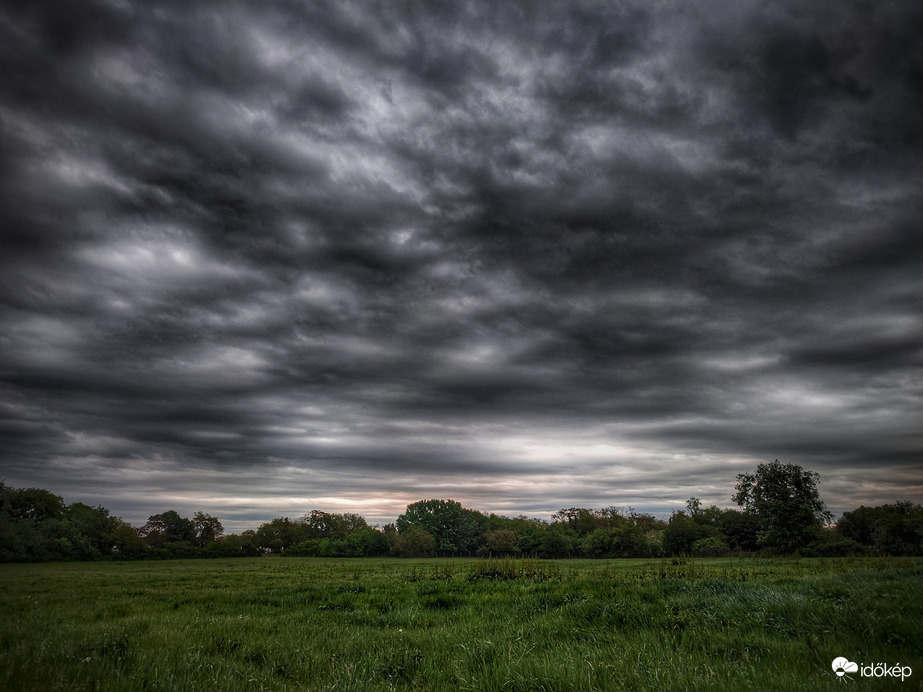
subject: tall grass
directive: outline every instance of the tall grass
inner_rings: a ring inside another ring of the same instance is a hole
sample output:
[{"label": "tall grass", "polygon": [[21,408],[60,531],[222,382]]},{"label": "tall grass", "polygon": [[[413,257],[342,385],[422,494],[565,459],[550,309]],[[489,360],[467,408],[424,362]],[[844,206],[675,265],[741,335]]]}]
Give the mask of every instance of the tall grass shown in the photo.
[{"label": "tall grass", "polygon": [[528,561],[291,559],[283,560],[180,561],[151,563],[0,565],[0,688],[7,690],[525,690],[815,690],[837,684],[829,663],[839,655],[858,662],[899,662],[915,670],[907,682],[857,680],[868,689],[920,689],[923,678],[923,559],[913,559]]}]

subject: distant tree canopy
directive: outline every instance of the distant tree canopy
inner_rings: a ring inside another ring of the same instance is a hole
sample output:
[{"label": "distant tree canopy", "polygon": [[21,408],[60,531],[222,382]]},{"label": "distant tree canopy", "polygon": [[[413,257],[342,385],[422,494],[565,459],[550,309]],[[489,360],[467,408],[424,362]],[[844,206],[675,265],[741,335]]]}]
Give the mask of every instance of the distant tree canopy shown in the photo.
[{"label": "distant tree canopy", "polygon": [[906,555],[923,555],[923,506],[906,501],[899,501],[896,503],[873,507],[862,506],[852,511],[844,513],[837,525],[837,532],[845,539],[856,543],[866,548],[873,554]]},{"label": "distant tree canopy", "polygon": [[281,543],[281,550],[288,556],[372,557],[388,554],[391,546],[383,532],[369,525],[361,515],[352,513],[330,513],[313,509],[291,526],[290,539],[293,543]]},{"label": "distant tree canopy", "polygon": [[818,487],[819,475],[792,464],[785,464],[776,460],[770,463],[759,464],[755,473],[738,474],[734,499],[746,512],[756,516],[761,524],[757,536],[758,544],[787,553],[793,552],[819,539],[823,528],[832,521],[832,516],[819,496]]},{"label": "distant tree canopy", "polygon": [[117,517],[112,517],[104,506],[92,507],[81,502],[65,505],[61,497],[39,488],[14,489],[0,482],[0,561],[90,560],[116,556],[121,559],[254,555],[259,553],[245,538],[231,537],[225,542],[221,523],[216,517],[197,511],[193,519],[186,519],[173,510],[149,517],[145,525],[136,529]]},{"label": "distant tree canopy", "polygon": [[436,542],[432,535],[424,529],[419,526],[413,525],[408,525],[403,531],[399,533],[394,545],[394,550],[395,554],[401,557],[427,557],[433,555],[436,546]]},{"label": "distant tree canopy", "polygon": [[182,517],[174,509],[163,513],[150,516],[146,524],[139,529],[139,535],[148,545],[159,548],[169,543],[191,543],[195,536],[195,529],[193,521]]},{"label": "distant tree canopy", "polygon": [[42,489],[35,488],[15,489],[0,483],[0,561],[30,561],[94,559],[110,553],[113,535],[124,525],[119,519],[109,516],[109,510],[103,507],[91,507],[81,502],[65,505],[61,497]]},{"label": "distant tree canopy", "polygon": [[360,514],[347,513],[341,514],[314,510],[300,519],[306,526],[311,538],[332,538],[341,539],[351,533],[365,530],[370,527]]},{"label": "distant tree canopy", "polygon": [[216,541],[223,535],[224,531],[223,526],[219,519],[208,514],[197,511],[192,518],[194,540],[198,547],[203,548]]},{"label": "distant tree canopy", "polygon": [[443,555],[463,553],[472,555],[477,549],[479,531],[484,519],[483,515],[473,510],[465,509],[459,502],[452,500],[433,500],[420,501],[407,506],[406,511],[397,518],[397,530],[401,535],[413,527],[426,531],[433,539],[435,553]]},{"label": "distant tree canopy", "polygon": [[574,506],[556,511],[549,521],[524,516],[508,517],[469,509],[450,499],[427,499],[410,504],[393,525],[370,526],[361,515],[313,510],[297,519],[278,517],[242,534],[225,535],[221,520],[201,511],[186,519],[173,509],[152,516],[138,529],[109,514],[109,510],[76,502],[66,506],[61,497],[39,488],[13,489],[0,482],[0,561],[19,561],[257,556],[262,555],[346,557],[455,555],[614,558],[678,555],[705,556],[768,552],[826,556],[849,555],[923,555],[923,507],[906,501],[874,507],[863,506],[845,513],[834,528],[829,528],[831,516],[818,494],[818,475],[793,464],[782,464],[777,460],[737,476],[734,498],[743,511],[706,506],[694,496],[666,522],[649,514],[609,506],[599,510]]}]

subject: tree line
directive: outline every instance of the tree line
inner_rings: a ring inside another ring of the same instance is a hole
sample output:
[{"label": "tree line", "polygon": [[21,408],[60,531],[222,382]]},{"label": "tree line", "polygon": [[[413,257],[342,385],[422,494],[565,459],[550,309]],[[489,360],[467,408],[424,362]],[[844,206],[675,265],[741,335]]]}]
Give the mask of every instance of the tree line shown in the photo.
[{"label": "tree line", "polygon": [[740,509],[706,507],[694,496],[667,520],[631,509],[570,507],[554,513],[550,521],[524,516],[509,517],[470,509],[451,499],[428,499],[409,504],[396,522],[385,526],[369,525],[360,514],[313,511],[295,519],[280,517],[240,534],[226,534],[219,519],[201,511],[187,518],[172,510],[151,516],[144,525],[136,528],[114,516],[103,506],[92,507],[79,502],[68,505],[57,495],[39,488],[14,489],[0,482],[0,562],[26,561],[216,557],[248,557],[264,555],[344,557],[519,556],[546,558],[621,558],[677,555],[716,556],[739,554],[797,554],[808,556],[879,555],[923,555],[923,507],[908,501],[856,509],[845,513],[836,523],[818,494],[818,474],[777,461],[759,465],[754,473],[738,474],[733,498]]}]

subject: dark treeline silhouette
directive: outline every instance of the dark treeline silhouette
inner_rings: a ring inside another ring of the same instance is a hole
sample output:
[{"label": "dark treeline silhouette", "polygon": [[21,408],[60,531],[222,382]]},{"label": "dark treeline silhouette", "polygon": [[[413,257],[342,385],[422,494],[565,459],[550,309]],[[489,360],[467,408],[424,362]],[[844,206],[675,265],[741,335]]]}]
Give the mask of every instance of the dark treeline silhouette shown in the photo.
[{"label": "dark treeline silhouette", "polygon": [[77,502],[66,506],[61,497],[39,488],[14,489],[0,482],[0,562],[27,561],[261,556],[265,555],[347,557],[507,556],[549,558],[610,558],[755,554],[797,554],[805,556],[886,555],[923,555],[923,508],[906,500],[876,507],[860,507],[844,514],[836,524],[817,494],[817,474],[777,461],[759,465],[755,473],[738,475],[734,498],[741,510],[704,507],[695,496],[666,521],[630,508],[607,507],[599,510],[577,507],[558,510],[549,521],[523,516],[510,517],[468,509],[455,500],[429,499],[410,504],[393,525],[372,526],[361,515],[314,510],[295,520],[282,516],[243,533],[226,535],[218,518],[198,511],[188,519],[171,510],[150,517],[142,527],[132,527],[105,509]]},{"label": "dark treeline silhouette", "polygon": [[16,561],[91,560],[115,557],[122,559],[257,556],[262,553],[252,540],[253,531],[225,537],[220,519],[198,511],[191,519],[182,517],[174,510],[151,516],[144,526],[136,528],[116,517],[111,516],[109,510],[103,506],[92,507],[80,502],[65,505],[61,497],[46,490],[36,488],[14,489],[0,482],[0,562]]}]

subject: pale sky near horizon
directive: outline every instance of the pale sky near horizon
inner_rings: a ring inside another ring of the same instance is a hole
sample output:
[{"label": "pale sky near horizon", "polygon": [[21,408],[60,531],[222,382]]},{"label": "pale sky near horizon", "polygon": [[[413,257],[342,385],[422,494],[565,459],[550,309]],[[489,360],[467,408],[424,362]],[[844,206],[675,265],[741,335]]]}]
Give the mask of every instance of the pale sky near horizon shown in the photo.
[{"label": "pale sky near horizon", "polygon": [[15,487],[42,486],[73,501],[102,504],[135,525],[167,509],[215,514],[233,532],[314,509],[359,512],[372,522],[392,521],[409,502],[449,497],[477,510],[545,517],[563,507],[631,506],[663,516],[694,496],[730,507],[735,475],[777,458],[819,473],[821,495],[836,515],[860,505],[923,499],[923,8],[920,2],[297,2],[86,0],[72,3],[30,2],[0,12],[0,480]]}]

